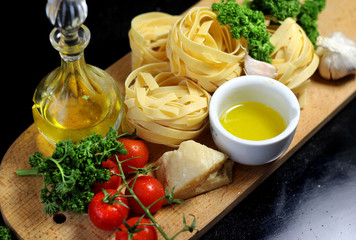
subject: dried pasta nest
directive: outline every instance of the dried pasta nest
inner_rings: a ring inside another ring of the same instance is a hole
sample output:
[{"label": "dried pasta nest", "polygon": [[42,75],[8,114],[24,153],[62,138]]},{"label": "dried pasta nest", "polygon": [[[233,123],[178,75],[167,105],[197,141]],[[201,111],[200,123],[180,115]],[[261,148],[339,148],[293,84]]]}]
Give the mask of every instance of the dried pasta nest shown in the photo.
[{"label": "dried pasta nest", "polygon": [[244,38],[238,39],[232,38],[228,27],[220,25],[217,19],[217,15],[209,7],[194,7],[183,17],[178,20],[173,26],[172,30],[168,34],[167,46],[166,50],[172,72],[179,76],[187,76],[196,82],[206,90],[213,93],[217,88],[225,82],[233,78],[241,75],[242,69],[242,64],[247,48],[247,43]]},{"label": "dried pasta nest", "polygon": [[148,141],[169,146],[177,146],[183,141],[196,138],[205,128],[208,123],[208,108],[211,96],[210,94],[188,78],[174,75],[170,70],[169,63],[164,62],[148,64],[134,70],[127,78],[125,82],[125,89],[126,93],[125,100],[125,117],[122,126],[122,130],[132,132],[135,128],[138,136]]},{"label": "dried pasta nest", "polygon": [[277,69],[277,77],[275,78],[284,84],[293,91],[298,98],[301,108],[306,104],[306,87],[310,81],[309,79],[314,73],[318,67],[319,63],[319,58],[315,53],[313,45],[301,27],[291,18],[286,18],[272,35],[270,39],[271,43],[275,46],[275,51],[271,54],[272,58],[272,63]]},{"label": "dried pasta nest", "polygon": [[130,45],[132,52],[131,58],[132,62],[132,70],[149,63],[153,63],[157,62],[168,61],[166,54],[166,44],[168,33],[171,29],[173,25],[180,17],[178,16],[173,16],[169,14],[158,12],[151,12],[137,15],[131,22],[131,28],[129,32],[129,39]]}]

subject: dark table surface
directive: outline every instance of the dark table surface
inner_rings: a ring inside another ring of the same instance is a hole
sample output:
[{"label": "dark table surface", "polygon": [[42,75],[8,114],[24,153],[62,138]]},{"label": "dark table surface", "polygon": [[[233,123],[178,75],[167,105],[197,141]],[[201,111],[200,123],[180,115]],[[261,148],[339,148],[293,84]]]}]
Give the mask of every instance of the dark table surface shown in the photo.
[{"label": "dark table surface", "polygon": [[[356,239],[356,99],[354,99],[288,160],[219,222],[203,235],[202,239]],[[1,55],[2,60],[1,101],[3,130],[1,135],[0,160],[16,138],[33,122],[31,110],[33,93],[37,85],[42,78],[60,64],[60,57],[50,44],[48,37],[52,27],[45,15],[45,0],[41,1],[8,1],[3,8],[3,13],[10,12],[11,18],[2,14],[2,32],[1,37],[3,41]],[[186,1],[159,0],[151,1],[98,1],[88,0],[89,15],[85,23],[92,33],[92,38],[85,52],[86,62],[104,69],[130,51],[127,33],[130,27],[130,20],[138,14],[151,11],[160,11],[178,15],[197,1]],[[0,225],[4,224],[1,218]]]}]

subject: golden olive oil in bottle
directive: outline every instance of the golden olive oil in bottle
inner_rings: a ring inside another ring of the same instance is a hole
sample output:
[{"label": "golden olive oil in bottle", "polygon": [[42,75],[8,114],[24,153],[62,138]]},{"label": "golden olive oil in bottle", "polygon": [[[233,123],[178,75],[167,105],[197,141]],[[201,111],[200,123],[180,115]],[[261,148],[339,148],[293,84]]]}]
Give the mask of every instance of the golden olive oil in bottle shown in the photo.
[{"label": "golden olive oil in bottle", "polygon": [[59,51],[61,58],[61,66],[50,73],[41,81],[35,91],[33,99],[34,103],[32,110],[35,123],[42,134],[46,139],[52,143],[57,143],[58,141],[70,139],[76,142],[88,136],[94,132],[105,136],[111,126],[117,129],[120,125],[123,113],[122,104],[122,97],[117,83],[104,71],[85,62],[84,55],[84,49],[88,45],[90,38],[90,33],[88,28],[81,24],[85,21],[87,14],[87,8],[84,0],[79,0],[75,1],[50,1],[46,7],[47,15],[56,28],[50,33],[50,40],[54,48]]}]

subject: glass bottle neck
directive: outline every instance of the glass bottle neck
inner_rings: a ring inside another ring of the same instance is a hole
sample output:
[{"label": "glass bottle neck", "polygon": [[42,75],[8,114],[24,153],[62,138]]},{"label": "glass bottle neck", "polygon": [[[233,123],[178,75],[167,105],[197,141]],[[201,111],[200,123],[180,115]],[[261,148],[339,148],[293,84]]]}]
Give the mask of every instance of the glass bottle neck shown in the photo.
[{"label": "glass bottle neck", "polygon": [[84,58],[83,55],[84,57],[84,52],[82,51],[75,53],[71,53],[63,51],[58,53],[60,54],[62,60],[60,61],[65,62],[77,62]]},{"label": "glass bottle neck", "polygon": [[91,78],[90,72],[88,71],[85,60],[83,55],[82,57],[74,61],[66,61],[63,57],[61,60],[60,75],[60,79],[61,83],[59,84],[64,88],[61,91],[61,97],[65,96],[65,98],[71,97],[73,99],[81,99],[81,98],[85,99],[90,97],[90,101],[91,100],[95,99],[95,95],[97,94],[97,90],[101,90],[101,87],[97,85],[95,79]]},{"label": "glass bottle neck", "polygon": [[71,56],[71,61],[66,60],[68,56],[69,55],[63,56],[62,52],[61,54],[60,52],[61,58],[61,68],[66,72],[73,72],[71,73],[77,72],[81,72],[84,68],[86,63],[85,60],[83,51],[74,57],[76,58],[75,61],[73,56]]},{"label": "glass bottle neck", "polygon": [[50,35],[50,41],[53,47],[59,52],[61,57],[64,61],[71,62],[79,60],[83,57],[83,52],[89,42],[90,38],[90,32],[88,28],[83,24],[80,28],[74,31],[65,31],[61,32],[58,28],[53,29]]}]

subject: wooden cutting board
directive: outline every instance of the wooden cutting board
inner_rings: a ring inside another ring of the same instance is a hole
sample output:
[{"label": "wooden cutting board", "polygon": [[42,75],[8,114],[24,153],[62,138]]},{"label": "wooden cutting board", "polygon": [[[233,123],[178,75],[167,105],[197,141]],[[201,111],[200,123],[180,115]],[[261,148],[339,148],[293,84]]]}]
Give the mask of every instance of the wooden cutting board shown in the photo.
[{"label": "wooden cutting board", "polygon": [[[186,214],[188,224],[192,219],[187,215],[192,214],[197,217],[197,227],[201,231],[197,234],[185,233],[180,235],[179,239],[197,238],[203,234],[243,199],[282,164],[330,119],[356,95],[356,78],[354,74],[339,81],[324,81],[317,73],[312,76],[312,81],[307,90],[307,105],[301,112],[301,118],[293,142],[285,154],[279,159],[272,163],[254,167],[236,164],[234,169],[233,182],[226,186],[191,199],[186,201],[186,205],[173,205],[165,207],[155,214],[156,219],[169,236],[173,236],[182,227],[182,214]],[[28,158],[36,149],[49,156],[54,149],[39,133],[34,123],[22,134],[17,139],[8,150],[2,161],[0,171],[0,202],[1,212],[6,223],[16,234],[21,239],[114,239],[114,232],[105,232],[94,227],[87,215],[64,213],[65,219],[63,223],[56,223],[55,218],[59,217],[44,214],[39,195],[42,187],[42,177],[36,176],[20,177],[16,175],[15,170],[29,168]],[[326,8],[321,14],[318,23],[321,36],[327,36],[336,31],[341,31],[348,37],[356,41],[356,14],[356,2],[352,0],[328,0]],[[129,53],[106,70],[117,80],[122,90],[124,81],[129,73],[131,64]],[[151,153],[150,161],[155,161],[166,151],[171,149],[165,146],[148,143]],[[199,137],[198,141],[211,147],[215,148],[208,129]],[[199,1],[198,6],[211,6],[212,0]]]}]

